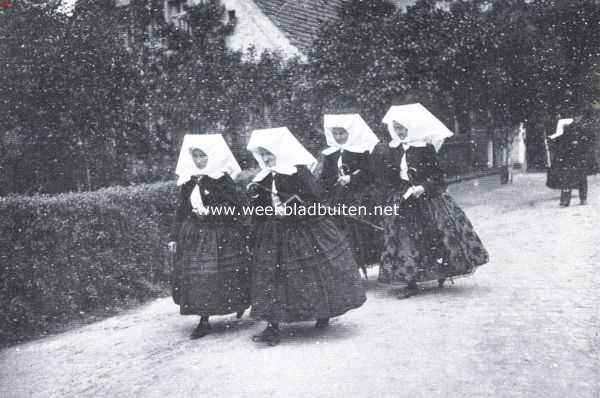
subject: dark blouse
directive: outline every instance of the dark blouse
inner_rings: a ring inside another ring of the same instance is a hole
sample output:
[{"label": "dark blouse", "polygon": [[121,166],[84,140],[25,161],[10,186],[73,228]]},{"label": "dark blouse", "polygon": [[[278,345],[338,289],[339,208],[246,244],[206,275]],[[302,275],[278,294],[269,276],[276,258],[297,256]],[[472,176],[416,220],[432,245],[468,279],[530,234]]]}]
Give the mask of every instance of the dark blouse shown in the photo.
[{"label": "dark blouse", "polygon": [[327,197],[335,186],[340,175],[338,165],[339,156],[342,156],[342,165],[345,166],[346,174],[351,176],[350,181],[344,188],[355,190],[360,190],[365,188],[372,183],[373,177],[369,164],[369,152],[358,153],[347,151],[338,151],[324,156],[322,172],[319,181]]},{"label": "dark blouse", "polygon": [[412,182],[407,182],[401,179],[400,172],[400,167],[402,158],[405,152],[402,145],[395,148],[382,149],[379,154],[379,158],[375,165],[378,169],[378,180],[388,194],[397,189],[405,189],[412,185],[422,185],[425,190],[425,194],[430,197],[438,196],[445,192],[447,185],[445,178],[445,174],[439,165],[437,158],[435,149],[431,144],[424,147],[409,147],[406,153],[406,160]]},{"label": "dark blouse", "polygon": [[[223,207],[228,206],[236,208],[236,212],[242,213],[241,205],[242,207],[245,201],[245,197],[237,188],[234,182],[228,174],[225,174],[216,180],[207,176],[199,178],[194,177],[181,186],[177,210],[176,209],[175,222],[171,234],[171,240],[175,240],[183,222],[188,217],[192,216],[196,217],[192,210],[192,205],[190,201],[191,194],[195,186],[198,185],[204,206],[208,207],[221,206]],[[223,223],[240,222],[240,217],[236,214],[221,215],[211,214],[200,216],[206,223]]]},{"label": "dark blouse", "polygon": [[[297,166],[297,172],[291,175],[279,174],[269,174],[262,180],[258,182],[260,189],[258,189],[258,196],[252,199],[252,206],[260,206],[264,208],[273,206],[271,189],[274,177],[278,195],[282,203],[291,200],[290,203],[296,202],[296,206],[308,206],[319,201],[321,197],[321,193],[314,177],[306,166]],[[263,220],[271,216],[262,215],[264,216],[254,216],[258,220]],[[296,194],[299,199],[292,199]]]}]

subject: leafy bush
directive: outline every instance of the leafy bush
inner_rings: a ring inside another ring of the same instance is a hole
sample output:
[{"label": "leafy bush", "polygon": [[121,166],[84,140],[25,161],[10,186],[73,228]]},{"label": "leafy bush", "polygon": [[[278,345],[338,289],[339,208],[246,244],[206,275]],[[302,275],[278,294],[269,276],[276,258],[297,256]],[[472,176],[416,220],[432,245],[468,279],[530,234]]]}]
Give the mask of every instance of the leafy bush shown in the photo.
[{"label": "leafy bush", "polygon": [[53,196],[9,196],[0,200],[0,344],[15,342],[49,332],[53,327],[78,318],[89,312],[103,311],[133,301],[139,302],[161,294],[168,281],[170,272],[165,249],[165,239],[171,226],[177,195],[177,187],[172,182],[123,188],[115,187],[87,193],[72,193]]}]

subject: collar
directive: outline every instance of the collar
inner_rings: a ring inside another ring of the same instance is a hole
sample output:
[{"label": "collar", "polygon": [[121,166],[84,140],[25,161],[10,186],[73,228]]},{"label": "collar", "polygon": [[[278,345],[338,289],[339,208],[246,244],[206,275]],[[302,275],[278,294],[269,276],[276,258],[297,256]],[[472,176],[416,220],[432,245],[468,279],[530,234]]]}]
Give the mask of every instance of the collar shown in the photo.
[{"label": "collar", "polygon": [[272,173],[288,175],[292,175],[296,173],[297,171],[297,167],[293,166],[292,167],[284,168],[265,168],[260,170],[259,172],[253,179],[254,182],[259,182],[263,180],[270,174]]},{"label": "collar", "polygon": [[361,152],[354,152],[350,150],[338,147],[332,147],[334,146],[324,149],[321,153],[324,155],[330,155],[339,151],[340,152],[344,152],[359,153]]},{"label": "collar", "polygon": [[340,148],[336,147],[329,147],[322,151],[322,154],[327,155],[325,156],[330,155],[336,152],[340,151]]},{"label": "collar", "polygon": [[401,144],[404,150],[406,150],[412,147],[425,147],[427,146],[427,142],[423,141],[419,141],[403,142],[401,140],[397,139],[393,139],[388,145],[392,148],[398,148]]},{"label": "collar", "polygon": [[193,183],[197,184],[201,182],[204,179],[205,175],[194,175],[190,177],[190,179]]}]

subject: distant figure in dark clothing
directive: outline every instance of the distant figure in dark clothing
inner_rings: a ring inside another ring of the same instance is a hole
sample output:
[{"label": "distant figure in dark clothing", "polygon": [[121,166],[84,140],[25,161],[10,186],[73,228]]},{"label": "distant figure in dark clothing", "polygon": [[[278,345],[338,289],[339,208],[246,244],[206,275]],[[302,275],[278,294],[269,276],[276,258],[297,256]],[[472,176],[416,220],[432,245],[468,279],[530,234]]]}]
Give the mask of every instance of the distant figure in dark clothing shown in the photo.
[{"label": "distant figure in dark clothing", "polygon": [[587,203],[588,184],[586,176],[598,173],[598,167],[595,157],[594,149],[596,134],[596,126],[590,110],[583,115],[572,118],[558,120],[556,132],[548,137],[553,141],[553,157],[547,176],[547,187],[561,190],[560,207],[566,207],[570,205],[572,189],[578,189],[581,206]]}]

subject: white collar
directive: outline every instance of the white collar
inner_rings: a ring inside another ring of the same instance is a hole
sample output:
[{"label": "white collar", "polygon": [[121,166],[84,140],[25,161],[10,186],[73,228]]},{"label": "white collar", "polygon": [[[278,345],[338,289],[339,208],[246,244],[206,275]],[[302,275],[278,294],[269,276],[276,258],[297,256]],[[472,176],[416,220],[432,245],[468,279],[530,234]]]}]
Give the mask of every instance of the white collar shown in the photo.
[{"label": "white collar", "polygon": [[404,150],[406,150],[410,148],[411,147],[426,147],[428,142],[422,141],[402,142],[402,141],[398,139],[394,139],[387,145],[392,148],[397,148],[401,145],[402,145]]},{"label": "white collar", "polygon": [[340,151],[340,148],[336,147],[329,147],[325,149],[321,152],[326,156],[327,156],[336,152]]},{"label": "white collar", "polygon": [[297,167],[291,167],[287,168],[264,168],[259,171],[259,172],[253,179],[254,182],[260,182],[270,174],[272,173],[288,175],[292,175],[296,173],[297,171]]}]

